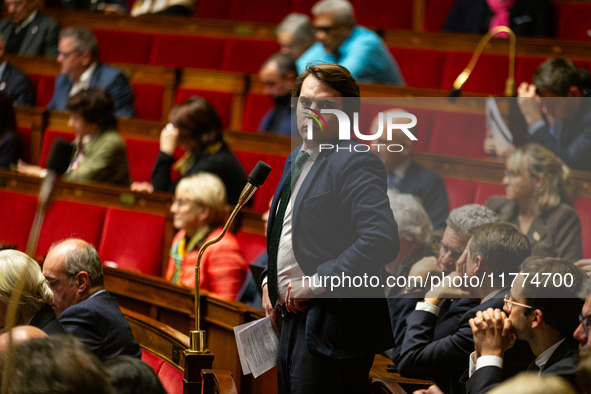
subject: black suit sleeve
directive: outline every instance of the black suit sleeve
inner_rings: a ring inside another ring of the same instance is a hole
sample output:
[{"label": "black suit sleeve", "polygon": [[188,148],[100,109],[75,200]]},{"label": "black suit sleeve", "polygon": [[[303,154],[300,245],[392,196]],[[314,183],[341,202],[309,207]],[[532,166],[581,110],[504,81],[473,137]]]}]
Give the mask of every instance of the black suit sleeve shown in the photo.
[{"label": "black suit sleeve", "polygon": [[159,152],[158,156],[155,163],[152,173],[151,178],[154,189],[154,191],[165,192],[174,192],[174,184],[172,184],[170,174],[171,169],[175,161],[174,157],[167,154],[163,152]]},{"label": "black suit sleeve", "polygon": [[29,79],[25,76],[19,80],[17,85],[13,96],[16,102],[17,106],[24,107],[33,107],[35,104],[35,93],[33,89],[32,85]]},{"label": "black suit sleeve", "polygon": [[492,389],[498,385],[503,382],[503,373],[502,369],[495,366],[487,366],[479,369],[471,376],[467,383],[466,390],[468,394],[479,394],[484,393]]},{"label": "black suit sleeve", "polygon": [[58,41],[60,30],[59,25],[55,21],[51,20],[53,22],[50,28],[47,29],[45,40],[44,56],[48,57],[57,58],[58,54]]},{"label": "black suit sleeve", "polygon": [[591,155],[591,123],[586,123],[580,132],[568,145],[564,146],[550,133],[547,123],[539,130],[529,137],[529,142],[535,142],[542,145],[553,152],[565,162],[570,168],[591,171],[591,160],[588,159]]},{"label": "black suit sleeve", "polygon": [[[101,352],[102,350],[102,335],[97,324],[93,324],[96,320],[87,316],[82,316],[83,309],[78,310],[78,311],[71,313],[67,310],[63,312],[59,317],[59,321],[66,330],[67,331],[81,341],[90,347],[91,351],[100,358],[102,358]],[[93,313],[90,311],[85,311],[88,313]]]},{"label": "black suit sleeve", "polygon": [[113,99],[115,110],[115,116],[117,117],[130,118],[134,116],[134,93],[125,76],[120,72],[115,79],[107,89],[107,90],[111,95]]}]

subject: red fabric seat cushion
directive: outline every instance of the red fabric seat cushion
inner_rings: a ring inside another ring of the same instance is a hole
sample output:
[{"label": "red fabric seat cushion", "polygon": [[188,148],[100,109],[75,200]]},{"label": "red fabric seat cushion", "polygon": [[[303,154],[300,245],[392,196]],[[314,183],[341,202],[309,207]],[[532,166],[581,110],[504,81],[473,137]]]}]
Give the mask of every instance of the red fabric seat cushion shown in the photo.
[{"label": "red fabric seat cushion", "polygon": [[430,137],[428,152],[458,156],[478,158],[486,157],[483,146],[485,134],[485,120],[484,115],[480,114],[438,111],[434,114],[433,127]]},{"label": "red fabric seat cushion", "polygon": [[24,194],[11,192],[0,190],[0,242],[4,242],[16,245],[18,250],[25,251],[32,224],[37,206],[37,198],[33,196]]},{"label": "red fabric seat cushion", "polygon": [[62,139],[66,141],[71,142],[75,139],[75,133],[71,132],[52,130],[50,129],[45,131],[43,138],[41,154],[40,159],[40,166],[46,168],[54,143],[56,139]]},{"label": "red fabric seat cushion", "polygon": [[46,107],[52,99],[55,86],[55,76],[45,75],[41,75],[37,77],[36,98],[36,106],[41,107]]},{"label": "red fabric seat cushion", "polygon": [[472,181],[449,178],[445,178],[444,180],[449,200],[450,211],[461,206],[473,203],[474,199],[475,192],[476,186],[476,182]]},{"label": "red fabric seat cushion", "polygon": [[382,29],[395,29],[408,30],[412,28],[413,12],[414,0],[398,0],[394,1],[372,0],[356,0],[354,3],[355,13],[359,24],[365,26]]},{"label": "red fabric seat cushion", "polygon": [[53,243],[69,238],[80,238],[94,245],[99,245],[105,214],[106,208],[98,206],[67,201],[55,201],[49,208],[46,214],[40,233],[35,254],[39,256],[44,256],[47,252]]},{"label": "red fabric seat cushion", "polygon": [[168,363],[164,363],[161,368],[158,374],[158,377],[168,394],[183,394],[183,380],[184,376],[183,373]]},{"label": "red fabric seat cushion", "polygon": [[505,187],[502,185],[486,183],[479,182],[476,187],[475,194],[474,203],[484,205],[490,197],[494,195],[499,196],[505,196]]},{"label": "red fabric seat cushion", "polygon": [[255,3],[249,0],[232,0],[230,15],[230,19],[234,20],[267,23],[278,23],[289,13],[290,7],[290,1],[263,0],[259,0]]},{"label": "red fabric seat cushion", "polygon": [[587,259],[591,258],[591,199],[585,198],[575,198],[573,202],[574,207],[577,212],[578,213],[581,225],[581,235],[583,250],[583,258]]},{"label": "red fabric seat cushion", "polygon": [[146,84],[133,83],[132,86],[135,95],[134,100],[135,114],[136,118],[150,120],[160,120],[162,116],[162,107],[164,91],[164,85]]},{"label": "red fabric seat cushion", "polygon": [[156,374],[157,376],[165,361],[145,349],[142,349],[141,360],[152,368]]},{"label": "red fabric seat cushion", "polygon": [[422,88],[439,89],[441,84],[442,75],[446,58],[445,52],[441,51],[404,48],[389,48],[399,66],[403,76],[407,85],[413,87]]},{"label": "red fabric seat cushion", "polygon": [[557,21],[556,38],[566,40],[591,40],[591,4],[582,2],[578,3],[572,2],[553,2],[553,5],[558,16]]},{"label": "red fabric seat cushion", "polygon": [[274,106],[273,100],[268,96],[264,94],[250,93],[246,97],[242,122],[242,131],[258,131],[258,126],[263,117],[269,109],[273,108]]},{"label": "red fabric seat cushion", "polygon": [[426,7],[424,23],[424,30],[432,32],[438,32],[442,31],[448,16],[449,12],[455,1],[456,0],[429,0]]},{"label": "red fabric seat cushion", "polygon": [[107,208],[98,252],[103,262],[110,261],[114,262],[121,268],[159,277],[162,271],[162,261],[166,222],[165,217],[145,213],[111,208]]},{"label": "red fabric seat cushion", "polygon": [[257,40],[249,39],[233,38],[226,40],[223,53],[221,67],[222,70],[252,74],[256,74],[265,60],[274,53],[278,52],[280,48],[275,40]]},{"label": "red fabric seat cushion", "polygon": [[231,2],[231,0],[205,0],[197,2],[195,15],[199,18],[207,18],[224,19],[228,19]]},{"label": "red fabric seat cushion", "polygon": [[149,62],[149,64],[169,67],[182,68],[192,68],[215,69],[219,68],[225,39],[219,38],[182,35],[160,34],[156,34],[153,40]]},{"label": "red fabric seat cushion", "polygon": [[121,30],[99,29],[93,29],[93,32],[97,39],[98,45],[100,49],[99,55],[102,62],[109,63],[116,63],[147,64],[149,59],[150,51],[154,35],[149,33]]},{"label": "red fabric seat cushion", "polygon": [[[504,55],[482,54],[469,78],[464,85],[462,89],[467,92],[482,93],[497,95],[502,95],[505,90],[506,79],[508,78],[508,72],[509,62],[508,57]],[[448,52],[440,88],[447,90],[451,89],[455,80],[461,72],[465,69],[469,62],[472,54],[463,52]]]},{"label": "red fabric seat cushion", "polygon": [[127,154],[131,178],[135,182],[151,182],[151,175],[154,164],[159,153],[160,147],[159,142],[154,140],[146,140],[129,138],[125,138],[125,141],[127,149]]},{"label": "red fabric seat cushion", "polygon": [[240,246],[241,251],[243,256],[248,263],[252,263],[259,255],[266,251],[266,238],[264,235],[260,235],[249,233],[242,231],[238,231],[236,235],[237,240]]}]

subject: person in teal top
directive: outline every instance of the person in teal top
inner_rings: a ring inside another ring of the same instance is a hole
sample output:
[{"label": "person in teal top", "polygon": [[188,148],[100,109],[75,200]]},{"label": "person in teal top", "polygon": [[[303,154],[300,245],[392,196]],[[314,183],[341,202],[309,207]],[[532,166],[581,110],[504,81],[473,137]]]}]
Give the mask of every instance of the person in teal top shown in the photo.
[{"label": "person in teal top", "polygon": [[405,83],[397,64],[380,37],[374,32],[356,24],[353,7],[349,1],[343,0],[323,0],[313,5],[312,12],[314,17],[313,22],[317,42],[301,55],[297,62],[298,73],[303,72],[310,64],[327,63],[335,63],[347,68],[358,82],[369,83],[388,83],[404,86]]}]

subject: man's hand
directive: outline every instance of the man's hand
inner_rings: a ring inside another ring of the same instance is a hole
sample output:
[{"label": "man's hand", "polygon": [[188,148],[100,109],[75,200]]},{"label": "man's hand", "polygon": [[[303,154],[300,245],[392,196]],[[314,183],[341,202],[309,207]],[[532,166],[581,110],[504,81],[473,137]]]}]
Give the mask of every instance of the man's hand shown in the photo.
[{"label": "man's hand", "polygon": [[535,86],[524,82],[518,87],[517,93],[518,97],[517,102],[520,109],[528,125],[531,126],[543,119],[542,114],[542,107],[540,97],[537,95]]},{"label": "man's hand", "polygon": [[443,394],[443,391],[436,385],[432,385],[427,389],[423,389],[414,391],[413,394]]},{"label": "man's hand", "polygon": [[454,278],[459,277],[463,279],[455,282],[458,282],[463,285],[464,280],[463,278],[465,274],[465,268],[468,250],[466,248],[456,263],[456,270],[447,276],[450,279],[446,279],[439,285],[428,291],[425,296],[425,302],[435,306],[438,306],[442,299],[454,299],[466,297],[470,297],[471,295],[470,291],[466,291],[460,286],[458,287],[454,286]]},{"label": "man's hand", "polygon": [[175,127],[170,123],[162,129],[160,137],[160,151],[167,154],[171,156],[173,155],[177,147],[179,135],[179,129]]},{"label": "man's hand", "polygon": [[43,173],[43,169],[41,167],[34,165],[29,164],[21,160],[18,160],[16,169],[19,173],[31,176],[41,177]]},{"label": "man's hand", "polygon": [[[439,268],[437,264],[437,258],[433,257],[425,257],[417,262],[412,266],[410,271],[408,277],[419,277],[423,280],[419,282],[417,279],[417,284],[423,283],[424,286],[428,285],[425,282],[429,273],[439,275],[441,274],[441,270]],[[409,292],[405,290],[405,294]],[[414,281],[410,282],[414,284]]]},{"label": "man's hand", "polygon": [[136,192],[140,192],[153,193],[154,189],[153,185],[151,183],[147,182],[133,182],[131,185],[131,190]]},{"label": "man's hand", "polygon": [[289,312],[293,313],[304,312],[307,310],[308,306],[305,302],[312,298],[292,298],[293,294],[291,284],[290,282],[288,285],[285,302],[286,307]]},{"label": "man's hand", "polygon": [[583,259],[574,263],[577,267],[581,268],[587,275],[587,276],[591,276],[591,259]]},{"label": "man's hand", "polygon": [[504,313],[499,309],[494,309],[490,308],[483,312],[481,311],[477,312],[476,317],[469,320],[470,327],[472,328],[475,348],[477,358],[481,356],[491,355],[503,358],[505,352],[513,346],[516,340],[516,336],[511,330],[511,322]]},{"label": "man's hand", "polygon": [[273,327],[277,333],[280,333],[280,328],[278,322],[278,308],[273,306],[271,303],[268,292],[268,287],[266,283],[262,288],[262,305],[267,317],[270,316],[270,320]]}]

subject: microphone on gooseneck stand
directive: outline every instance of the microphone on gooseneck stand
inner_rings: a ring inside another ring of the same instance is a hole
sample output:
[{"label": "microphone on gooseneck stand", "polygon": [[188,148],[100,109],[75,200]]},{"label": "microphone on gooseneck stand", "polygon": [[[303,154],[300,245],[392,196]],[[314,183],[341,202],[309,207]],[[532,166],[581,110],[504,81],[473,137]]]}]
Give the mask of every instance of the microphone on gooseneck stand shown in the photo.
[{"label": "microphone on gooseneck stand", "polygon": [[239,198],[238,202],[227,221],[221,233],[215,238],[205,243],[200,249],[196,260],[195,271],[195,330],[190,332],[190,348],[189,353],[202,354],[210,352],[206,348],[205,330],[200,330],[200,261],[207,247],[218,242],[223,238],[238,212],[249,200],[257,189],[264,183],[272,168],[263,161],[259,161],[248,177],[247,185],[244,188]]},{"label": "microphone on gooseneck stand", "polygon": [[44,216],[51,203],[53,193],[62,175],[68,170],[74,149],[71,144],[61,139],[57,139],[54,143],[48,163],[47,172],[42,184],[38,197],[38,204],[28,241],[26,251],[29,256],[33,257]]}]

